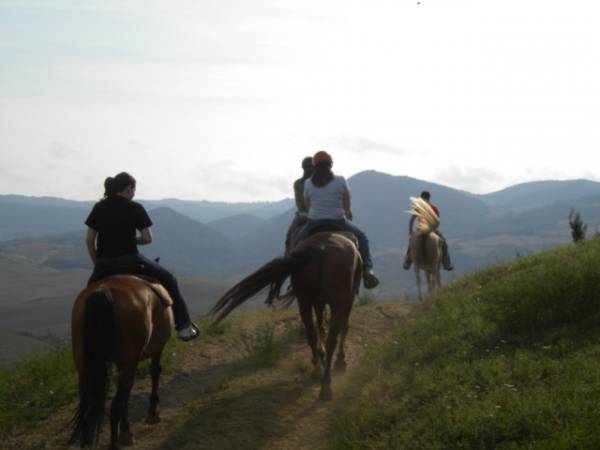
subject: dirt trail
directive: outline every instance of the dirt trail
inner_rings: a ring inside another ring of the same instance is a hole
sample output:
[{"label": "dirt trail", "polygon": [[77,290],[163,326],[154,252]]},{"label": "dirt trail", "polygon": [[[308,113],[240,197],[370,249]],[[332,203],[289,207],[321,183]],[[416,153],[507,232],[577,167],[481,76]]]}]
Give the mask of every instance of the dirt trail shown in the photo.
[{"label": "dirt trail", "polygon": [[[319,385],[311,377],[310,352],[302,336],[298,315],[294,310],[272,313],[246,314],[222,335],[205,337],[185,345],[185,350],[175,357],[174,367],[163,376],[161,386],[161,423],[154,425],[144,424],[150,386],[149,376],[143,376],[137,380],[130,400],[130,417],[132,429],[136,437],[135,450],[212,449],[252,450],[265,449],[316,449],[320,447],[331,419],[332,403],[318,401]],[[387,302],[354,307],[347,342],[347,358],[349,372],[360,357],[361,352],[369,338],[384,333],[395,322],[410,311],[411,304],[403,302]],[[1,443],[0,447],[10,449],[49,450],[65,448],[67,433],[64,429],[76,405],[67,405],[39,426]],[[276,364],[262,367],[250,363],[247,350],[253,331],[275,327],[276,339],[285,340],[285,355]],[[334,400],[348,375],[335,374],[333,380]],[[108,437],[108,426],[104,425],[99,448],[106,448]]]}]

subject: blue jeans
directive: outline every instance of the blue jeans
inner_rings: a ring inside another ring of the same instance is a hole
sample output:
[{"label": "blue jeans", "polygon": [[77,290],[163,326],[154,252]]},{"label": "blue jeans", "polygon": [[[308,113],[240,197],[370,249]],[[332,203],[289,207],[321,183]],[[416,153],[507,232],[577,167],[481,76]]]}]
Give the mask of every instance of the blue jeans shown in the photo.
[{"label": "blue jeans", "polygon": [[[88,284],[98,280],[103,271],[139,265],[143,266],[142,273],[157,280],[163,285],[170,295],[173,301],[173,310],[176,329],[178,330],[188,325],[191,321],[187,307],[179,289],[177,281],[173,275],[166,269],[156,262],[151,260],[140,254],[133,254],[110,258],[104,258],[98,259],[95,265],[94,270],[88,282]],[[128,273],[124,271],[121,273]]]},{"label": "blue jeans", "polygon": [[[359,251],[363,260],[364,267],[372,268],[373,266],[368,239],[363,231],[361,230],[351,222],[344,218],[340,219],[328,219],[324,221],[338,227],[343,231],[347,231],[352,233],[357,237],[359,244]],[[322,221],[309,219],[296,236],[294,243],[294,247],[298,245],[308,235],[312,228],[318,225]]]}]

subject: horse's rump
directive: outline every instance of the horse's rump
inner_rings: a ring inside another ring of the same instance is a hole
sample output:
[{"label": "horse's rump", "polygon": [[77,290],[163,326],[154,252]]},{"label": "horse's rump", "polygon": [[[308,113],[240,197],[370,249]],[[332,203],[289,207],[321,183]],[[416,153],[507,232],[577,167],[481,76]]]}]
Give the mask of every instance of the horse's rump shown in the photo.
[{"label": "horse's rump", "polygon": [[346,291],[349,285],[354,292],[358,292],[362,270],[362,260],[358,248],[358,240],[353,233],[346,231],[318,231],[302,242],[307,246],[321,247],[324,251],[323,256],[316,265],[307,266],[292,275],[292,286],[294,291],[311,292],[320,292],[323,297],[331,297],[328,292]]},{"label": "horse's rump", "polygon": [[161,285],[151,283],[136,276],[130,275],[115,275],[93,283],[81,292],[75,301],[72,312],[72,342],[76,361],[83,361],[83,338],[85,329],[88,304],[88,299],[101,293],[105,295],[112,312],[115,329],[115,338],[121,340],[117,357],[122,353],[135,353],[140,349],[138,356],[148,357],[153,352],[160,342],[166,339],[170,336],[173,321],[173,314],[170,308],[166,308],[165,304],[172,305],[172,300],[165,288]]},{"label": "horse's rump", "polygon": [[441,261],[441,238],[434,233],[424,233],[416,232],[411,236],[410,241],[411,256],[416,267],[429,271],[437,270]]}]

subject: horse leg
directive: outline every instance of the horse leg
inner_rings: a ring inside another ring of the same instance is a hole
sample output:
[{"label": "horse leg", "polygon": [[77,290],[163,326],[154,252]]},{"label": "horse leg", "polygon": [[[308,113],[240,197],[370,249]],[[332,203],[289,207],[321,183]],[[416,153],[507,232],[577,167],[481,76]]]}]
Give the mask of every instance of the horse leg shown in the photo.
[{"label": "horse leg", "polygon": [[418,295],[418,299],[421,300],[422,300],[421,280],[420,271],[420,270],[416,263],[415,264],[415,271],[417,287]]},{"label": "horse leg", "polygon": [[115,396],[112,401],[110,418],[111,426],[110,450],[116,450],[120,448],[120,445],[125,446],[134,445],[134,439],[130,430],[130,426],[128,420],[128,403],[131,390],[133,386],[136,365],[130,365],[122,369],[119,378],[119,382]]},{"label": "horse leg", "polygon": [[299,312],[306,331],[306,335],[309,347],[311,348],[312,354],[312,362],[314,370],[313,376],[316,378],[320,378],[322,367],[321,358],[318,349],[318,339],[313,320],[312,311],[312,305],[304,300],[305,299],[298,298]]},{"label": "horse leg", "polygon": [[155,424],[160,422],[159,411],[159,397],[158,393],[159,385],[159,379],[161,374],[162,368],[160,362],[161,356],[160,354],[153,357],[151,362],[150,369],[151,374],[152,378],[152,391],[150,397],[150,404],[146,421],[147,424]]},{"label": "horse leg", "polygon": [[439,267],[436,270],[433,275],[434,279],[435,286],[435,290],[438,290],[441,286],[441,271]]},{"label": "horse leg", "polygon": [[321,303],[313,306],[315,311],[316,325],[318,334],[317,335],[317,350],[321,359],[321,362],[324,363],[324,359],[325,351],[323,346],[323,342],[326,335],[324,323],[324,318],[325,304]]},{"label": "horse leg", "polygon": [[349,302],[350,306],[347,313],[342,325],[340,333],[340,343],[335,364],[333,369],[338,372],[345,372],[347,365],[345,359],[345,342],[349,327],[349,320],[350,314],[352,307],[352,302]]},{"label": "horse leg", "polygon": [[430,270],[426,271],[426,277],[428,289],[428,293],[430,296],[434,290],[434,285],[433,274]]},{"label": "horse leg", "polygon": [[331,400],[333,397],[331,386],[331,369],[333,356],[337,343],[337,339],[342,326],[342,321],[344,317],[346,317],[345,311],[340,311],[332,306],[331,313],[332,315],[326,343],[326,351],[325,368],[321,386],[321,390],[319,396],[320,400]]},{"label": "horse leg", "polygon": [[314,306],[314,308],[316,320],[317,329],[321,337],[325,337],[324,320],[324,309],[325,305],[323,304],[319,304]]}]

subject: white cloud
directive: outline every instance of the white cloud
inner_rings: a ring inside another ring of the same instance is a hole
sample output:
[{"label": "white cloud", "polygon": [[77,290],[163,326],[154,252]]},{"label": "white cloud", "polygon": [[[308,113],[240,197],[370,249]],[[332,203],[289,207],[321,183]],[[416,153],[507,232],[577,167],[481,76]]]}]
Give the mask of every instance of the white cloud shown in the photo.
[{"label": "white cloud", "polygon": [[[145,181],[149,196],[227,199],[274,199],[288,194],[302,157],[324,147],[334,150],[337,170],[346,175],[367,169],[431,179],[478,192],[493,190],[512,182],[551,177],[569,178],[590,177],[590,167],[598,161],[600,85],[600,59],[595,57],[600,34],[596,21],[600,6],[585,0],[575,6],[552,0],[490,2],[422,0],[421,4],[383,0],[370,4],[337,0],[323,3],[264,0],[226,0],[218,2],[108,1],[26,0],[2,2],[0,18],[0,55],[7,68],[0,73],[0,137],[4,143],[3,164],[12,167],[10,181],[0,180],[0,193],[17,188],[28,194],[46,193],[81,198],[91,194],[86,184],[126,168]],[[222,165],[214,175],[216,161],[236,161],[235,165]],[[81,182],[74,179],[73,167],[80,167]],[[196,176],[186,174],[192,167]]]},{"label": "white cloud", "polygon": [[488,168],[484,167],[460,166],[454,165],[450,165],[435,172],[434,176],[434,180],[442,184],[459,189],[474,193],[483,193],[484,191],[495,190],[496,187],[501,186],[505,183],[506,179],[503,175]]}]

